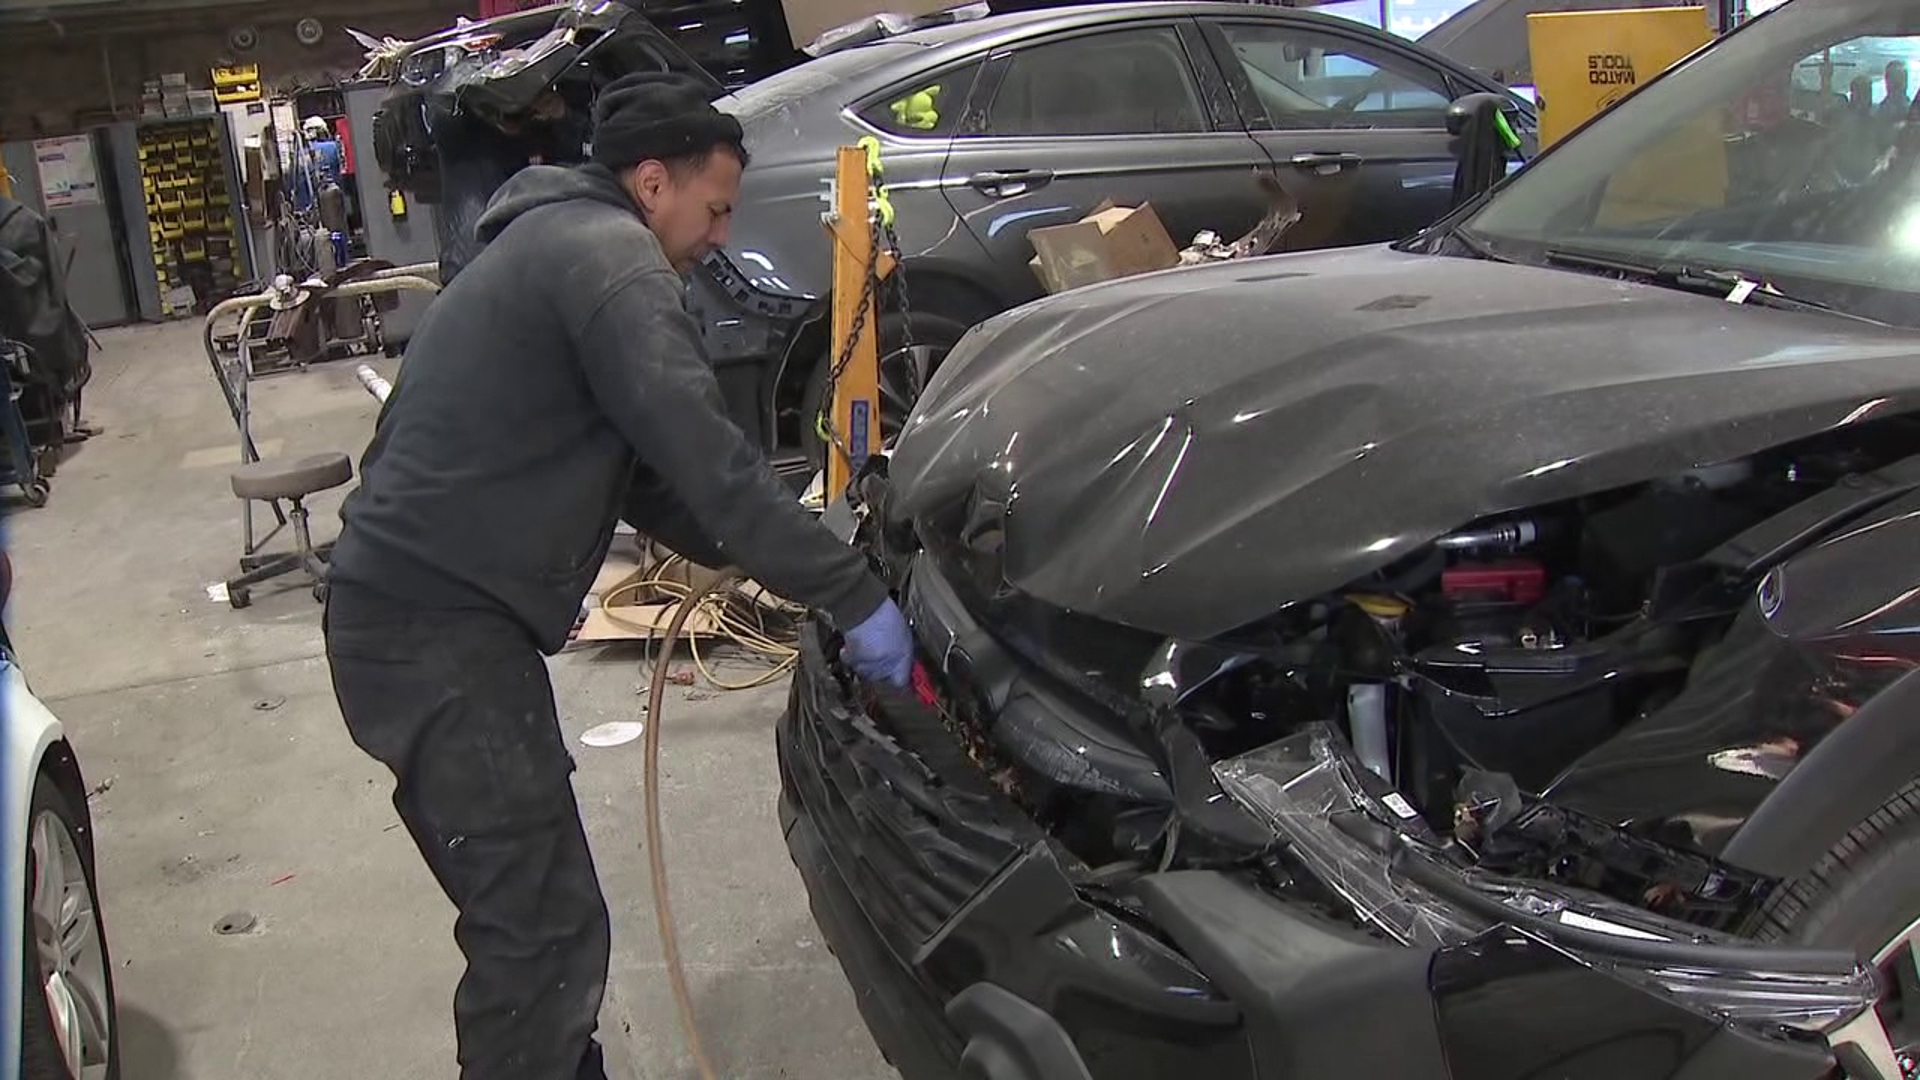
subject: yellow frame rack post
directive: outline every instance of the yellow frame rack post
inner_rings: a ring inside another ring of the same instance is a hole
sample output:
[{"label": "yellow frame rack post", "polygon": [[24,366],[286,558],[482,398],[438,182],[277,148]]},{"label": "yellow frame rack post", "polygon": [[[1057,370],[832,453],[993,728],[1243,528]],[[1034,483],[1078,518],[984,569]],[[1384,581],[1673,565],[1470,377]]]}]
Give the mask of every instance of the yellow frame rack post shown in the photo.
[{"label": "yellow frame rack post", "polygon": [[845,492],[857,470],[880,448],[881,438],[878,362],[879,284],[894,270],[894,256],[876,246],[876,215],[888,213],[883,193],[877,201],[874,194],[882,173],[876,145],[839,147],[829,211],[822,216],[833,247],[833,291],[829,358],[831,398],[824,434],[829,434],[824,491],[829,502]]}]

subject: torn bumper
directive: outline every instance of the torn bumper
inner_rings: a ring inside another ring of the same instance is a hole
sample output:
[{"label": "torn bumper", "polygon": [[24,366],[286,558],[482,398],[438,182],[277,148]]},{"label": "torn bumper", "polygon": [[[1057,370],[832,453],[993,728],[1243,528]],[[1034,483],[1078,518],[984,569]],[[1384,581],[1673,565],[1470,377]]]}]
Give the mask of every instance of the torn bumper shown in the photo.
[{"label": "torn bumper", "polygon": [[1208,1076],[1301,1080],[1372,1075],[1460,1080],[1531,1077],[1814,1078],[1830,1071],[1834,1057],[1817,1039],[1773,1038],[1723,1020],[1577,956],[1547,934],[1457,911],[1463,934],[1405,944],[1321,918],[1228,872],[1190,871],[1145,875],[1120,888],[1101,884],[996,790],[937,719],[860,708],[827,661],[823,630],[808,628],[788,712],[778,728],[782,824],[823,934],[842,964],[875,1042],[907,1079],[1163,1078],[1176,1070],[1204,1070]]},{"label": "torn bumper", "polygon": [[821,931],[846,971],[864,1019],[883,1052],[908,1080],[958,1077],[963,1055],[991,1080],[1073,1080],[1074,1076],[1164,1078],[1173,1069],[1217,1062],[1222,1077],[1250,1076],[1239,1010],[1181,955],[1125,918],[1082,897],[1043,831],[998,795],[945,729],[888,716],[888,731],[857,708],[825,660],[818,627],[807,628],[788,712],[778,728],[782,824]]}]

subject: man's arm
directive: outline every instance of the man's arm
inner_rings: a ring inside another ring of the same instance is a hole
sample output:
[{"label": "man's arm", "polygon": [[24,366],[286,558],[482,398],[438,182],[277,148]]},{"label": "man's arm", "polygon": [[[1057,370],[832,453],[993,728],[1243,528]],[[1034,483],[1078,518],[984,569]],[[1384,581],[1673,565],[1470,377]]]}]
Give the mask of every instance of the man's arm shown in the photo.
[{"label": "man's arm", "polygon": [[621,518],[635,529],[689,560],[712,569],[723,569],[728,562],[716,543],[703,531],[671,487],[642,462],[638,464],[622,506]]},{"label": "man's arm", "polygon": [[885,586],[869,572],[864,557],[839,541],[800,506],[764,458],[726,414],[720,390],[681,298],[683,282],[665,267],[645,269],[608,292],[577,333],[581,361],[594,396],[646,466],[671,489],[700,531],[713,540],[716,555],[782,596],[828,614],[842,630],[859,625],[888,599]]}]

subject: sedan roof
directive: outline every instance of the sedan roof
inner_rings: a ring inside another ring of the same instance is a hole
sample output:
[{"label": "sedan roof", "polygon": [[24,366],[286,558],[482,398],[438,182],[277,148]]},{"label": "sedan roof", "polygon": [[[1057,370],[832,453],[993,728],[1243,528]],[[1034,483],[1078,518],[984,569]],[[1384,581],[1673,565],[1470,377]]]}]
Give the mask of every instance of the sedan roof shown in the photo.
[{"label": "sedan roof", "polygon": [[1358,30],[1372,37],[1381,33],[1352,21],[1308,10],[1263,3],[1222,0],[1147,0],[1143,2],[1095,2],[1063,5],[990,15],[977,19],[924,28],[884,39],[893,42],[934,45],[965,41],[999,32],[1020,30],[1041,25],[1068,26],[1108,21],[1119,15],[1127,18],[1175,15],[1281,18]]}]

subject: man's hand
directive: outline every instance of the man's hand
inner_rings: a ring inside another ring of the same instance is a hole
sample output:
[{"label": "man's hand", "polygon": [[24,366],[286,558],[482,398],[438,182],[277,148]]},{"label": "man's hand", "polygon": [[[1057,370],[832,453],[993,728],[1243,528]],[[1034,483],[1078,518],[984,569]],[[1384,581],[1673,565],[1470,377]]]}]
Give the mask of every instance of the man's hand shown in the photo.
[{"label": "man's hand", "polygon": [[912,632],[900,610],[890,598],[865,620],[845,634],[846,643],[842,652],[843,659],[862,679],[903,689],[910,684],[914,656]]}]

